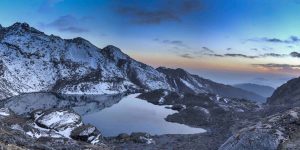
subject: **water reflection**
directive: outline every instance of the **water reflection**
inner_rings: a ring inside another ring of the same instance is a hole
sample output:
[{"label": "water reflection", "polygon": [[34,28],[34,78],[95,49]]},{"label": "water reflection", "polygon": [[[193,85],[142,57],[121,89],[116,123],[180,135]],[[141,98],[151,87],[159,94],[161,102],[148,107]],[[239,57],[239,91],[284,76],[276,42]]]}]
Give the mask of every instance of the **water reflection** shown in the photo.
[{"label": "water reflection", "polygon": [[84,122],[90,123],[101,129],[102,133],[106,136],[115,136],[121,133],[144,132],[149,133],[153,135],[172,134],[187,134],[202,133],[206,130],[199,128],[194,128],[184,125],[176,123],[167,122],[164,118],[171,114],[175,113],[176,111],[169,109],[167,109],[163,106],[158,106],[136,98],[136,94],[124,97],[119,103],[109,108],[104,109],[101,111],[87,115],[83,117]]},{"label": "water reflection", "polygon": [[84,123],[89,123],[95,126],[106,136],[115,136],[121,133],[142,132],[147,132],[153,135],[170,134],[189,134],[206,132],[204,129],[198,128],[194,128],[184,125],[165,121],[165,117],[176,112],[172,110],[167,109],[163,106],[158,106],[136,98],[137,94],[126,96],[124,94],[112,95],[60,95],[49,93],[31,93],[10,98],[1,102],[2,107],[8,107],[17,114],[23,115],[27,115],[31,112],[38,109],[65,108],[70,108],[72,109],[82,116]]},{"label": "water reflection", "polygon": [[63,108],[76,108],[77,113],[83,116],[92,113],[99,111],[107,107],[109,107],[120,101],[124,96],[124,94],[110,95],[61,95],[50,93],[31,93],[25,94],[19,96],[13,97],[2,102],[2,107],[8,107],[13,111],[18,114],[27,114],[34,110],[40,109]]}]

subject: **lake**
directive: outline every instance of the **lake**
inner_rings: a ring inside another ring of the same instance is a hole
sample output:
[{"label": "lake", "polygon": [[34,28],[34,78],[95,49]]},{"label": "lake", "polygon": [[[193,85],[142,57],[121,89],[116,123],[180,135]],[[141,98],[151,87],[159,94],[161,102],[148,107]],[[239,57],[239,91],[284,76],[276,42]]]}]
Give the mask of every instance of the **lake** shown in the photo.
[{"label": "lake", "polygon": [[176,111],[169,109],[165,108],[165,106],[158,106],[137,98],[134,98],[139,94],[133,94],[125,97],[118,103],[108,108],[106,108],[101,111],[83,116],[83,120],[85,123],[89,123],[95,126],[102,131],[103,135],[108,136],[115,136],[121,133],[142,132],[146,132],[152,135],[173,134],[187,134],[202,133],[206,130],[199,128],[195,128],[180,124],[176,123],[167,122],[164,118],[171,114],[176,113]]},{"label": "lake", "polygon": [[136,98],[137,94],[125,96],[121,94],[117,95],[56,95],[49,93],[32,93],[30,94],[26,94],[14,97],[7,100],[2,103],[2,107],[7,107],[18,114],[28,114],[32,111],[38,109],[65,108],[73,109],[76,112],[81,115],[84,123],[88,123],[94,125],[101,131],[104,136],[116,136],[121,133],[146,132],[152,135],[173,134],[187,134],[204,133],[206,130],[199,128],[190,127],[186,125],[176,123],[168,122],[164,119],[171,114],[176,113],[176,111],[165,108],[167,106],[161,106],[155,105],[143,100]]}]

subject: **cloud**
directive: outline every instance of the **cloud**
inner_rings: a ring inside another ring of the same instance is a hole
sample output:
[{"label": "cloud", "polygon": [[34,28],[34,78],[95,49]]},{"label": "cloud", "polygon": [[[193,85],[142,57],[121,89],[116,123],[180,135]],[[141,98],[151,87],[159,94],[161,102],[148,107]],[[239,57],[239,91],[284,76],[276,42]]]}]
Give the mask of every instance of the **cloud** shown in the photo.
[{"label": "cloud", "polygon": [[88,32],[88,29],[86,29],[80,26],[81,22],[87,18],[78,19],[73,16],[69,15],[64,15],[66,16],[62,16],[50,23],[46,24],[41,23],[41,27],[45,28],[46,27],[54,28],[62,32],[66,32],[79,33]]},{"label": "cloud", "polygon": [[300,53],[296,52],[292,52],[291,51],[290,56],[300,58]]},{"label": "cloud", "polygon": [[224,55],[218,54],[208,54],[209,56],[220,57],[226,57]]},{"label": "cloud", "polygon": [[182,41],[180,40],[161,40],[157,38],[153,40],[156,41],[160,43],[165,44],[172,46],[174,46],[172,47],[179,50],[183,50],[190,49],[190,47]]},{"label": "cloud", "polygon": [[201,53],[214,53],[214,51],[207,47],[202,47]]},{"label": "cloud", "polygon": [[[182,17],[190,13],[201,9],[202,7],[200,0],[164,0],[162,1],[157,1],[150,3],[146,5],[138,1],[133,1],[135,2],[128,3],[121,1],[118,4],[116,11],[117,13],[126,17],[131,22],[137,24],[160,24],[160,23],[168,21],[179,22],[182,20]],[[149,5],[154,4],[152,7]]]},{"label": "cloud", "polygon": [[279,58],[280,57],[284,57],[289,55],[284,54],[270,53],[266,53],[259,56],[262,57],[278,57]]},{"label": "cloud", "polygon": [[267,64],[252,64],[252,66],[253,66],[266,69],[271,70],[275,70],[290,71],[300,71],[300,65],[295,65],[285,64],[281,64],[269,63]]},{"label": "cloud", "polygon": [[189,59],[194,59],[194,57],[187,53],[183,54],[181,54],[178,56]]},{"label": "cloud", "polygon": [[285,57],[289,55],[281,54],[271,53],[267,53],[259,55],[248,55],[236,53],[227,53],[222,55],[220,54],[207,54],[208,56],[219,57],[237,57],[251,59],[259,58],[270,57],[275,57],[279,58],[280,57]]},{"label": "cloud", "polygon": [[270,51],[275,50],[271,47],[263,47],[262,50],[265,51]]},{"label": "cloud", "polygon": [[222,54],[224,55],[218,54],[208,54],[208,56],[219,57],[239,57],[252,59],[260,57],[258,56],[252,56],[241,54],[228,53],[226,54]]},{"label": "cloud", "polygon": [[258,56],[252,56],[241,54],[233,54],[229,53],[231,54],[224,54],[225,57],[240,57],[253,59],[254,58],[258,58]]},{"label": "cloud", "polygon": [[275,38],[267,38],[269,37],[258,38],[248,39],[248,41],[257,42],[264,42],[277,43],[290,44],[294,43],[298,43],[300,42],[300,38],[296,36],[291,36],[287,39],[282,40],[284,39]]}]

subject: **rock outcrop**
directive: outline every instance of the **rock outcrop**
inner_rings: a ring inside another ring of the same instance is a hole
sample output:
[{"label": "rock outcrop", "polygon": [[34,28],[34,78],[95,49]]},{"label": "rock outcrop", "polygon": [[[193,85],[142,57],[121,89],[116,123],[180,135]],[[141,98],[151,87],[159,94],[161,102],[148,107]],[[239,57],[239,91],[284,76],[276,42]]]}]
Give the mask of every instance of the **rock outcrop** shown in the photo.
[{"label": "rock outcrop", "polygon": [[81,117],[77,114],[70,110],[63,109],[37,110],[33,112],[31,117],[26,117],[17,115],[5,108],[0,108],[0,147],[8,148],[9,147],[14,147],[22,149],[63,149],[71,150],[75,149],[94,149],[96,150],[101,149],[105,150],[110,148],[106,145],[104,140],[100,132],[94,127],[90,125],[84,125],[81,120]]},{"label": "rock outcrop", "polygon": [[245,128],[236,133],[225,142],[218,150],[238,150],[261,149],[269,150],[284,149],[298,149],[300,145],[299,130],[300,132],[300,108],[296,107],[287,111],[283,113],[279,113],[265,118],[256,124]]}]

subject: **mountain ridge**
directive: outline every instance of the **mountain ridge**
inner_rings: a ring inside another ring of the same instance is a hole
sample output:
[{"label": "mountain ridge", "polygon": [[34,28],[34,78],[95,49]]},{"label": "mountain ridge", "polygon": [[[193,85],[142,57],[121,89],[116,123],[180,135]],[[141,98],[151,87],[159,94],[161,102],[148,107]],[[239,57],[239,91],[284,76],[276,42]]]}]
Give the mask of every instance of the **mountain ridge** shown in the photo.
[{"label": "mountain ridge", "polygon": [[251,83],[241,83],[239,84],[232,85],[235,87],[248,91],[255,93],[262,96],[266,98],[271,96],[275,90],[276,89],[270,86],[262,85]]},{"label": "mountain ridge", "polygon": [[[1,59],[0,66],[1,71],[0,82],[1,99],[16,95],[23,93],[38,92],[42,91],[69,94],[112,94],[131,91],[163,89],[180,92],[182,90],[196,93],[213,92],[222,96],[228,96],[240,98],[255,99],[262,99],[253,93],[247,93],[247,91],[238,91],[243,94],[236,94],[237,89],[232,87],[214,82],[189,73],[182,69],[175,70],[177,75],[179,71],[180,76],[187,77],[188,81],[178,78],[180,84],[185,85],[183,89],[178,89],[171,81],[173,77],[161,68],[156,69],[141,62],[136,61],[124,53],[117,47],[109,45],[101,49],[97,47],[84,38],[79,37],[71,39],[63,39],[58,36],[52,35],[48,35],[32,27],[28,24],[19,22],[7,27],[0,27],[0,55]],[[211,85],[207,87],[216,87],[213,89],[209,89],[199,84],[202,82]],[[185,86],[189,84],[197,87],[193,88]],[[228,89],[222,93],[222,88]],[[231,95],[225,94],[231,91]]]},{"label": "mountain ridge", "polygon": [[[0,84],[9,83],[1,86],[3,91],[8,91],[4,97],[25,93],[41,91],[51,91],[69,94],[86,94],[119,93],[129,90],[145,88],[150,89],[155,89],[159,88],[168,89],[168,85],[164,82],[164,75],[159,73],[153,68],[144,64],[134,60],[117,48],[113,46],[108,46],[102,49],[98,48],[83,38],[65,39],[52,35],[49,36],[31,27],[26,23],[16,23],[9,27],[1,28],[0,33],[0,48],[3,65],[4,76],[0,78],[4,81]],[[149,80],[145,77],[150,76],[154,79]],[[16,80],[21,82],[15,83]],[[18,87],[17,90],[13,87]]]},{"label": "mountain ridge", "polygon": [[191,74],[184,70],[180,68],[174,69],[172,69],[164,67],[160,67],[155,70],[157,70],[165,74],[168,82],[171,87],[177,92],[182,93],[190,93],[194,94],[203,93],[211,93],[216,94],[223,97],[237,98],[253,100],[254,101],[261,102],[265,100],[263,97],[254,93],[228,85],[223,84],[215,82],[211,80],[203,78],[197,75]]},{"label": "mountain ridge", "polygon": [[267,104],[272,105],[289,105],[293,106],[295,105],[299,106],[300,94],[300,77],[296,78],[295,78],[288,81],[284,84],[277,88],[274,92],[271,97],[268,98],[267,103]]}]

